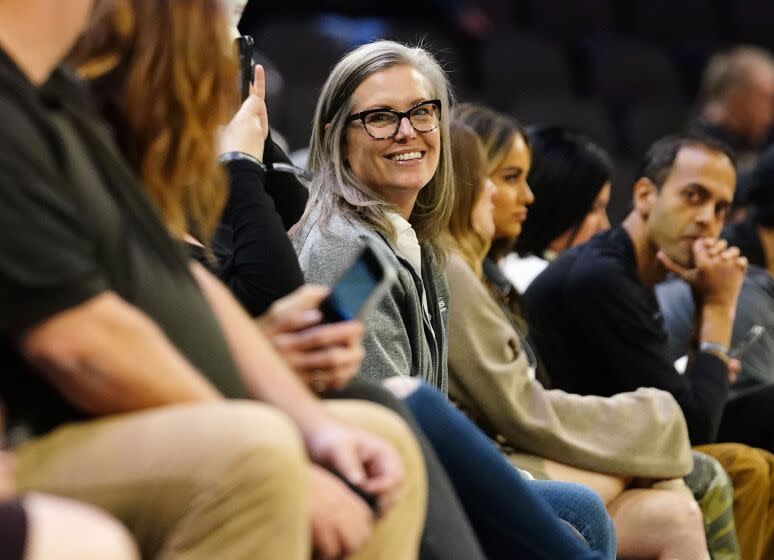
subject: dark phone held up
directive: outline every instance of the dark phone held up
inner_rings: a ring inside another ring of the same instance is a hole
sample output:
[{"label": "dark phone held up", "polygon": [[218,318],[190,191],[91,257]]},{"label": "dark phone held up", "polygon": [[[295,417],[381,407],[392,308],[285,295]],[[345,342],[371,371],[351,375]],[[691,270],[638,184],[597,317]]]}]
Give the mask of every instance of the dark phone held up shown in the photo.
[{"label": "dark phone held up", "polygon": [[250,92],[250,86],[254,83],[255,69],[255,62],[253,57],[254,45],[254,40],[252,36],[246,35],[238,37],[234,41],[237,52],[239,68],[239,84],[241,103],[246,100]]}]

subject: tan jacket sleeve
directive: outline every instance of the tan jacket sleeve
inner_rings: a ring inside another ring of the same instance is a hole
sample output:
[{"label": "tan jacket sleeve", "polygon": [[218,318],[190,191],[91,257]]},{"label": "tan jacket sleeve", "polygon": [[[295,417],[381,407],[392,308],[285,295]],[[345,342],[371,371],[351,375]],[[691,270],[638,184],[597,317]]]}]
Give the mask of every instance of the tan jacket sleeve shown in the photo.
[{"label": "tan jacket sleeve", "polygon": [[518,336],[507,317],[481,281],[458,255],[453,254],[448,261],[446,270],[450,289],[449,344],[450,395],[489,435],[499,435],[514,449],[580,468],[619,475],[661,479],[680,477],[691,471],[692,462],[686,425],[679,407],[670,394],[654,389],[641,389],[609,398],[573,395],[557,390],[547,390],[528,375],[528,364]]}]

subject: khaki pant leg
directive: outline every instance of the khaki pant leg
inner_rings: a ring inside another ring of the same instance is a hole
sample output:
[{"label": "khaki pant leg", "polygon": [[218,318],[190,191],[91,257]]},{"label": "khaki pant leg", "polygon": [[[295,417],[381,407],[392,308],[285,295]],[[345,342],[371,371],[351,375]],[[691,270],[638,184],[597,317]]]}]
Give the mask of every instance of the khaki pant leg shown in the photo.
[{"label": "khaki pant leg", "polygon": [[419,446],[405,423],[395,414],[386,408],[360,401],[326,401],[326,409],[336,417],[349,424],[364,429],[381,437],[392,444],[402,457],[404,469],[404,484],[399,501],[376,523],[374,533],[368,543],[349,560],[415,560],[418,556],[419,544],[424,525],[427,497],[427,484],[424,463]]},{"label": "khaki pant leg", "polygon": [[20,491],[36,490],[69,497],[99,506],[116,516],[128,527],[139,544],[144,557],[171,560],[211,560],[217,558],[232,560],[308,560],[311,547],[309,540],[307,460],[299,436],[287,417],[268,407],[243,401],[174,406],[67,425],[16,449]]},{"label": "khaki pant leg", "polygon": [[694,448],[715,458],[724,466],[732,481],[734,488],[734,515],[742,557],[746,560],[772,560],[774,552],[774,502],[772,478],[774,474],[774,457],[766,451],[740,444],[728,443],[701,446]]}]

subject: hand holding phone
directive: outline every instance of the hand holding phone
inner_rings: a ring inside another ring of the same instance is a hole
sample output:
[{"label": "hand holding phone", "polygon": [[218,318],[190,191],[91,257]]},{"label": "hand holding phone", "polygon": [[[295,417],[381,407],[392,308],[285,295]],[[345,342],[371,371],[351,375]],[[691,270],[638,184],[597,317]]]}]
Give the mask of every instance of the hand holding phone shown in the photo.
[{"label": "hand holding phone", "polygon": [[331,291],[327,288],[311,285],[305,285],[275,302],[257,321],[259,327],[288,364],[307,386],[318,393],[343,386],[359,371],[364,354],[362,343],[364,327],[361,321],[345,321],[334,323],[322,324],[323,315],[319,308],[320,304]]},{"label": "hand holding phone", "polygon": [[227,126],[223,128],[220,134],[220,154],[231,152],[242,152],[263,161],[265,143],[269,133],[268,114],[264,98],[265,94],[265,72],[261,64],[254,67],[255,74],[254,82],[250,87],[250,93]]},{"label": "hand holding phone", "polygon": [[366,241],[362,251],[349,268],[332,288],[330,293],[320,305],[320,309],[323,314],[323,322],[335,322],[354,319],[365,315],[369,308],[380,301],[397,277],[394,266],[382,255],[382,250],[370,241]]}]

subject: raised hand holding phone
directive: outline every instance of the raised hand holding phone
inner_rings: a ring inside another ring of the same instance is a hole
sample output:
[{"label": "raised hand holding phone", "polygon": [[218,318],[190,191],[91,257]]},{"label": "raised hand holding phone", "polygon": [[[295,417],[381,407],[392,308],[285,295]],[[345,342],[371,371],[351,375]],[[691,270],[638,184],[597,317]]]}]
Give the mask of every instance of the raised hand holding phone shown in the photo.
[{"label": "raised hand holding phone", "polygon": [[265,72],[263,66],[256,64],[253,83],[249,86],[249,94],[235,115],[226,127],[221,131],[220,144],[220,154],[231,152],[242,152],[262,161],[266,139],[269,133],[268,113],[265,102]]}]

